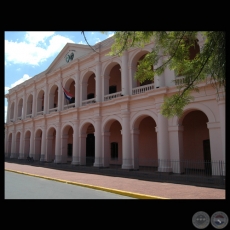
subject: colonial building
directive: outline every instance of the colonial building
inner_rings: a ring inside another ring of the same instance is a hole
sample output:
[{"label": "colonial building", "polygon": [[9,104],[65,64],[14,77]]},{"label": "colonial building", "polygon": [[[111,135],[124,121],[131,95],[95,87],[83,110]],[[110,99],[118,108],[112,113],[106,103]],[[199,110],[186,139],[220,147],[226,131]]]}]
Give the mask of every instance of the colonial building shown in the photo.
[{"label": "colonial building", "polygon": [[[222,93],[217,95],[215,90],[208,80],[199,84],[199,92],[193,92],[194,101],[184,108],[184,113],[181,118],[175,117],[171,119],[167,119],[161,115],[160,110],[164,97],[169,96],[177,92],[177,85],[183,81],[183,77],[175,76],[174,72],[168,69],[160,76],[155,77],[154,82],[147,81],[141,84],[134,77],[138,62],[154,47],[153,43],[148,44],[143,48],[132,48],[124,53],[122,57],[112,57],[107,55],[113,42],[113,36],[93,46],[99,52],[94,52],[89,46],[85,45],[68,43],[58,55],[49,67],[43,72],[9,90],[5,96],[8,100],[7,121],[5,125],[5,154],[13,158],[25,159],[28,155],[36,160],[60,163],[70,162],[75,165],[85,165],[88,158],[93,157],[93,167],[109,167],[114,164],[118,165],[123,169],[137,169],[141,166],[149,166],[156,167],[158,171],[179,173],[183,172],[184,168],[181,162],[185,160],[192,162],[203,162],[199,167],[204,170],[206,161],[214,162],[225,161],[225,99]],[[75,98],[69,102],[65,99],[64,89]],[[218,175],[225,170],[212,170],[212,175]],[[202,37],[199,37],[199,46],[202,47],[203,43]],[[177,162],[176,167],[173,162]]]}]

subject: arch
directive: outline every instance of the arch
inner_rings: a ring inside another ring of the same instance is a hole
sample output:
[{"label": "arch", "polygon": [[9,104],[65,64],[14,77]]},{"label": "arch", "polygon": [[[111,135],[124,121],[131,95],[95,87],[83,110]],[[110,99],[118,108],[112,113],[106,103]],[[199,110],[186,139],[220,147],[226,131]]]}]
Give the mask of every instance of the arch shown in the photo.
[{"label": "arch", "polygon": [[[90,99],[95,98],[96,92],[96,76],[95,72],[91,71],[88,71],[82,78],[80,82],[81,84],[81,96],[82,101]],[[91,96],[88,95],[90,94]]]},{"label": "arch", "polygon": [[43,132],[41,128],[40,127],[36,129],[35,133],[35,137],[41,137],[41,136]]},{"label": "arch", "polygon": [[66,98],[64,101],[64,105],[72,103],[76,102],[75,101],[75,89],[76,91],[75,86],[75,79],[71,77],[69,78],[66,80],[65,79],[64,87],[71,95],[72,93],[73,98],[69,101],[68,102]]},{"label": "arch", "polygon": [[26,115],[32,114],[33,110],[32,112],[33,108],[33,94],[32,93],[28,95],[30,96],[27,97],[27,110]]},{"label": "arch", "polygon": [[176,117],[173,118],[172,122],[169,122],[173,125],[171,126],[177,126],[182,124],[183,120],[186,115],[187,114],[192,111],[195,110],[199,110],[203,112],[207,117],[209,122],[216,122],[216,119],[213,113],[210,108],[203,104],[197,103],[192,103],[190,104],[186,106],[185,106],[183,115],[180,118]]},{"label": "arch", "polygon": [[14,100],[11,104],[10,109],[10,120],[14,120],[14,112],[15,108],[15,104]]},{"label": "arch", "polygon": [[68,122],[65,124],[64,125],[61,130],[61,134],[67,135],[68,133],[69,127],[71,127],[74,131],[74,128],[72,124],[70,123],[72,122]]},{"label": "arch", "polygon": [[45,92],[42,88],[37,95],[37,112],[44,111],[44,104]]},{"label": "arch", "polygon": [[[80,150],[80,164],[83,165],[87,164],[88,165],[93,165],[93,164],[95,160],[95,135],[94,137],[95,130],[95,126],[94,122],[90,119],[86,119],[88,120],[81,122],[79,131],[80,130],[79,134],[80,140],[79,146]],[[91,130],[89,129],[92,128]]]},{"label": "arch", "polygon": [[[198,110],[187,110],[185,115],[183,116],[183,120],[181,120],[181,125],[183,125],[183,147],[184,151],[183,156],[184,160],[195,161],[203,162],[205,160],[210,160],[211,162],[211,154],[209,151],[209,158],[205,158],[203,142],[206,140],[209,140],[209,130],[207,127],[208,118],[206,114],[202,111]],[[192,167],[200,167],[204,165],[199,164],[199,166],[195,165]],[[209,148],[210,150],[210,145]]]},{"label": "arch", "polygon": [[59,88],[57,84],[56,83],[54,84],[50,87],[48,96],[49,102],[49,109],[55,108],[58,107],[58,92]]},{"label": "arch", "polygon": [[113,61],[111,62],[106,64],[103,68],[102,72],[102,76],[107,77],[114,66],[119,65],[121,69],[121,60],[120,62],[118,61]]},{"label": "arch", "polygon": [[23,104],[23,98],[20,98],[18,104],[17,118],[22,119]]},{"label": "arch", "polygon": [[46,133],[46,137],[51,136],[53,133],[53,129],[56,133],[56,127],[54,125],[50,125],[47,129]]},{"label": "arch", "polygon": [[72,161],[73,145],[73,136],[74,130],[71,124],[69,123],[64,125],[61,131],[61,149],[62,161],[65,162]]},{"label": "arch", "polygon": [[118,121],[122,127],[122,118],[116,115],[111,115],[109,116],[103,121],[102,122],[102,132],[108,132],[112,123],[115,121]]},{"label": "arch", "polygon": [[130,63],[129,63],[131,83],[132,88],[134,88],[145,85],[152,84],[153,82],[153,80],[147,80],[147,79],[143,82],[141,83],[137,80],[134,77],[137,70],[138,62],[138,61],[142,60],[145,56],[146,55],[151,52],[147,49],[143,49],[140,51],[141,50],[134,52],[136,53],[132,55]]},{"label": "arch", "polygon": [[153,118],[153,119],[156,123],[157,125],[157,114],[155,112],[148,110],[143,110],[145,111],[140,111],[136,113],[131,117],[130,121],[131,125],[131,129],[133,130],[138,129],[139,125],[141,121],[144,117],[148,117],[148,116]]},{"label": "arch", "polygon": [[31,130],[27,129],[24,134],[25,139],[26,137],[30,137],[31,135]]},{"label": "arch", "polygon": [[133,67],[135,67],[132,65],[136,65],[136,64],[140,57],[144,55],[145,54],[150,53],[152,51],[151,48],[148,48],[146,47],[141,50],[138,50],[132,53],[129,58],[128,65],[128,66]]},{"label": "arch", "polygon": [[96,77],[96,71],[94,69],[90,68],[88,69],[81,74],[80,79],[80,83],[87,82],[89,77],[93,74],[95,74]]},{"label": "arch", "polygon": [[92,124],[95,130],[95,122],[93,120],[89,119],[86,120],[82,121],[82,122],[79,127],[80,133],[81,134],[86,134],[87,129],[90,124]]},{"label": "arch", "polygon": [[69,78],[64,80],[63,83],[65,89],[69,90],[71,83],[74,82],[75,84],[75,78],[73,77],[69,77]]}]

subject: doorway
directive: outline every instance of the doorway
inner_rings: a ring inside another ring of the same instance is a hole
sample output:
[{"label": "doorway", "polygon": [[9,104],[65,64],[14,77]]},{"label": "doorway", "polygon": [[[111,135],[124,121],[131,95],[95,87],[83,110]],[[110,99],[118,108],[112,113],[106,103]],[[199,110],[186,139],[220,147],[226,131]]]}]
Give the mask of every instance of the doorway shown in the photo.
[{"label": "doorway", "polygon": [[88,165],[92,166],[94,162],[95,158],[95,138],[94,134],[88,134],[86,140],[86,165]]}]

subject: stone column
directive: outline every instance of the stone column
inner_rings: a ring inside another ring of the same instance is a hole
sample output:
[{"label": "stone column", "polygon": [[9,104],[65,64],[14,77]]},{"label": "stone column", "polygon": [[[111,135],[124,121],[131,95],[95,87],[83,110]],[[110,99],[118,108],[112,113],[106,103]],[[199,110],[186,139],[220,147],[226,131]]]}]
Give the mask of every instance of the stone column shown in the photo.
[{"label": "stone column", "polygon": [[169,140],[170,156],[172,164],[172,169],[173,173],[180,173],[184,172],[183,166],[182,161],[183,163],[183,130],[184,130],[183,126],[177,125],[179,126],[171,126],[168,128],[169,134]]},{"label": "stone column", "polygon": [[122,117],[122,159],[122,169],[129,169],[133,168],[132,161],[133,160],[131,154],[130,145],[131,147],[130,132],[130,113],[129,111],[125,111],[121,113]]},{"label": "stone column", "polygon": [[133,169],[139,169],[139,133],[140,133],[139,129],[133,129],[131,132],[132,150],[132,155],[133,163],[132,161],[133,167]]},{"label": "stone column", "polygon": [[67,155],[68,141],[68,137],[70,136],[62,134],[61,139],[61,154],[60,152],[61,156],[61,163],[66,163],[67,161]]},{"label": "stone column", "polygon": [[35,137],[34,140],[34,144],[35,148],[33,149],[35,149],[34,156],[35,161],[36,160],[40,160],[40,156],[39,158],[41,151],[41,137]]},{"label": "stone column", "polygon": [[33,98],[32,111],[32,117],[35,117],[37,113],[36,112],[36,87],[34,86],[33,94]]},{"label": "stone column", "polygon": [[45,161],[46,153],[46,125],[44,125],[42,132],[42,142],[41,147],[42,151],[41,152],[41,156],[40,161]]},{"label": "stone column", "polygon": [[[75,165],[79,165],[80,164],[79,153],[79,121],[80,120],[76,119],[72,122],[74,122],[74,126],[73,141],[73,147],[72,162],[71,164]],[[76,100],[75,101],[76,103]]]},{"label": "stone column", "polygon": [[45,91],[44,98],[44,114],[48,114],[49,113],[48,102],[48,98],[49,96],[48,91],[48,87],[47,78],[46,80],[45,89],[44,93]]},{"label": "stone column", "polygon": [[87,100],[87,89],[88,83],[86,82],[82,82],[81,85],[81,92],[80,103],[80,107],[82,105],[82,101]]},{"label": "stone column", "polygon": [[[165,85],[164,73],[160,74],[162,75],[156,76],[154,78],[154,88],[158,88],[166,86]],[[154,69],[159,68],[162,64],[162,59],[164,58],[160,58],[157,64],[157,65],[154,66]],[[162,53],[159,54],[162,55]]]},{"label": "stone column", "polygon": [[23,103],[23,110],[22,119],[24,120],[26,117],[26,106],[27,108],[26,101],[26,92],[24,87]]},{"label": "stone column", "polygon": [[15,105],[14,112],[14,121],[17,121],[17,106],[18,108],[17,103],[18,105],[17,91],[16,93]]},{"label": "stone column", "polygon": [[109,94],[109,82],[110,76],[108,75],[109,76],[104,76],[103,79],[103,86],[104,84],[103,89],[103,102],[104,100],[105,95],[107,95]]},{"label": "stone column", "polygon": [[85,165],[86,163],[86,140],[87,134],[85,133],[81,133],[80,136],[80,165]]},{"label": "stone column", "polygon": [[104,132],[102,135],[102,149],[103,163],[103,167],[109,167],[110,157],[110,132]]},{"label": "stone column", "polygon": [[12,138],[11,149],[11,153],[10,158],[14,158],[15,153],[16,151],[15,152],[16,147],[16,143],[15,136],[16,135],[15,132],[16,132],[15,127],[12,131]]},{"label": "stone column", "polygon": [[222,162],[224,161],[223,156],[223,154],[219,154],[222,152],[222,147],[220,144],[221,131],[220,124],[219,122],[209,122],[208,121],[207,126],[209,130],[210,146],[211,155],[212,169],[212,175],[225,175],[225,165],[220,166],[219,163],[221,160]]},{"label": "stone column", "polygon": [[160,112],[160,105],[156,106],[158,107],[158,119],[156,131],[157,131],[157,135],[158,151],[158,161],[159,159],[158,171],[163,172],[171,172],[172,170],[172,168],[170,162],[170,157],[169,140],[168,125],[168,121]]},{"label": "stone column", "polygon": [[58,84],[58,110],[59,112],[63,110],[63,91],[61,83],[62,82],[62,78],[60,77]]},{"label": "stone column", "polygon": [[101,133],[102,135],[101,128],[101,116],[96,116],[95,118],[94,116],[95,124],[95,158],[94,167],[101,167],[103,166],[102,151],[102,137]]},{"label": "stone column", "polygon": [[75,108],[80,107],[80,72],[77,68],[75,76]]},{"label": "stone column", "polygon": [[23,159],[24,157],[24,150],[23,152],[24,148],[24,129],[22,129],[20,136],[20,151],[18,159]]},{"label": "stone column", "polygon": [[56,141],[55,146],[56,144],[55,149],[55,163],[61,163],[61,150],[60,152],[61,146],[61,142],[60,127],[61,129],[60,124],[57,124],[56,127]]},{"label": "stone column", "polygon": [[122,58],[121,76],[122,86],[122,94],[125,95],[130,95],[129,89],[129,85],[128,68],[128,52],[126,51],[124,51]]},{"label": "stone column", "polygon": [[31,131],[30,142],[30,149],[29,156],[34,158],[35,153],[34,144],[35,140],[34,139],[34,124],[33,127]]},{"label": "stone column", "polygon": [[101,76],[101,62],[99,61],[97,61],[96,66],[96,94],[95,99],[96,97],[96,102],[101,102],[102,100],[102,85],[101,81],[102,83]]},{"label": "stone column", "polygon": [[225,93],[222,92],[217,99],[218,103],[219,112],[220,120],[221,135],[222,149],[222,155],[223,155],[222,157],[224,162],[226,162],[226,157],[225,142],[226,134],[225,125],[226,127],[225,118],[226,120],[225,113],[225,105],[226,107],[225,98]]},{"label": "stone column", "polygon": [[8,97],[7,99],[7,105],[8,103],[7,110],[7,116],[6,123],[9,123],[10,122],[10,118],[9,120],[10,117],[10,113],[9,115],[10,107],[9,109],[10,105],[10,101]]},{"label": "stone column", "polygon": [[6,157],[8,146],[7,148],[8,138],[8,129],[5,125],[5,135],[4,133],[5,137],[4,136],[5,144],[5,151],[4,149],[5,152],[4,153]]}]

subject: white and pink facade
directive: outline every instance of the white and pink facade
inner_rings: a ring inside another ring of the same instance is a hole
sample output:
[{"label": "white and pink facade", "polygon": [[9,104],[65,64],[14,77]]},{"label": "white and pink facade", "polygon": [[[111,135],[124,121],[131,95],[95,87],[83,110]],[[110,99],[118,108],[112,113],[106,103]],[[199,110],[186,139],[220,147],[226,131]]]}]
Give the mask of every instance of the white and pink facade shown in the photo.
[{"label": "white and pink facade", "polygon": [[[178,162],[183,160],[194,161],[225,161],[225,93],[217,95],[215,90],[208,80],[199,84],[199,92],[193,92],[194,100],[184,108],[184,115],[180,118],[176,117],[167,119],[161,115],[160,108],[165,97],[172,95],[178,90],[177,86],[182,81],[184,77],[176,77],[173,71],[167,69],[161,76],[157,76],[153,82],[147,82],[140,84],[134,77],[138,62],[153,48],[153,43],[148,44],[143,48],[133,48],[127,51],[120,57],[107,56],[113,41],[112,37],[95,45],[96,53],[88,45],[72,44],[68,43],[59,54],[47,70],[11,89],[5,96],[8,100],[7,121],[5,127],[5,154],[13,158],[25,159],[28,155],[36,160],[60,163],[70,162],[75,165],[85,165],[87,157],[93,157],[94,161],[93,166],[98,167],[109,167],[113,164],[120,165],[122,169],[137,169],[141,166],[152,166],[163,172],[182,173],[183,167],[174,167],[173,161]],[[64,96],[62,86],[68,91],[75,96],[75,102],[68,104]],[[66,56],[73,52],[72,60],[66,60]],[[199,39],[201,48],[203,40]],[[212,172],[218,175],[220,172]]]}]

